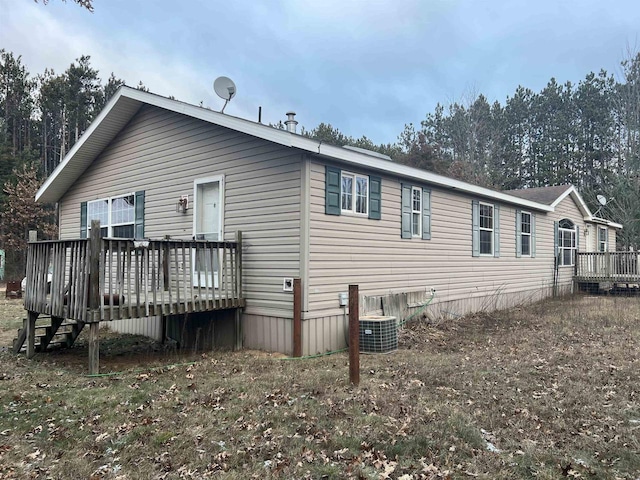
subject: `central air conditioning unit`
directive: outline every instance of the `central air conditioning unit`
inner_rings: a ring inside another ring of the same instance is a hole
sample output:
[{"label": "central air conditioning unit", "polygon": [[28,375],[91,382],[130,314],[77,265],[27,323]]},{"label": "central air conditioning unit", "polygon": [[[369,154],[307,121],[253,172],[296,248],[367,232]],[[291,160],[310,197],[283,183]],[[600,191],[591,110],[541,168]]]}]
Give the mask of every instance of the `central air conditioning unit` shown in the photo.
[{"label": "central air conditioning unit", "polygon": [[370,315],[372,316],[361,316],[359,320],[359,344],[361,353],[387,353],[397,350],[398,346],[398,337],[396,317]]}]

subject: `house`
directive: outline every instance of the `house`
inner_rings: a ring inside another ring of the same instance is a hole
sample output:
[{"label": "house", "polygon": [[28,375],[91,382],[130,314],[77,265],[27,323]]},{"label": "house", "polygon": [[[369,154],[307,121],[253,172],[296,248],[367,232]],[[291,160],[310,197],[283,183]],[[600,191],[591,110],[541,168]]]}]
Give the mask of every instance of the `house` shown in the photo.
[{"label": "house", "polygon": [[[283,130],[122,86],[36,194],[39,202],[58,202],[60,240],[86,238],[93,220],[99,220],[104,237],[232,241],[242,231],[242,334],[244,347],[291,353],[292,345],[293,296],[290,290],[291,278],[302,279],[302,334],[304,355],[338,349],[345,345],[344,324],[346,311],[339,300],[350,284],[357,284],[365,304],[377,310],[384,295],[412,295],[418,305],[431,298],[428,314],[456,316],[481,309],[506,307],[542,298],[556,291],[571,291],[577,251],[601,252],[615,249],[616,231],[622,226],[593,216],[574,186],[499,192],[393,162],[386,156],[357,148],[330,146],[297,134],[292,114]],[[160,336],[161,316],[141,319],[113,321],[114,328]],[[205,282],[210,290],[218,289],[218,264]],[[176,261],[177,269],[184,270],[186,264]]]}]

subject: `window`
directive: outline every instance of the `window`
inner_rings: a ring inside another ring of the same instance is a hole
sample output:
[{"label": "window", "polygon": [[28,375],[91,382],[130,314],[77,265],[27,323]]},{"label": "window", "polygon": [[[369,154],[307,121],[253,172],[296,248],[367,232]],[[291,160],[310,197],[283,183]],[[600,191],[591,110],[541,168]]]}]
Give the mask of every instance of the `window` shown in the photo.
[{"label": "window", "polygon": [[422,205],[422,188],[412,187],[412,211],[411,209],[412,219],[411,223],[412,225],[412,237],[422,237],[422,218],[423,214]]},{"label": "window", "polygon": [[494,255],[494,246],[493,242],[494,234],[494,209],[493,205],[483,203],[479,203],[479,216],[480,224],[479,222],[480,238],[480,255]]},{"label": "window", "polygon": [[94,220],[99,220],[101,225],[101,237],[130,238],[134,238],[136,231],[136,196],[140,196],[140,192],[137,194],[130,194],[87,202],[86,205],[86,235],[91,229],[91,222]]},{"label": "window", "polygon": [[87,203],[87,229],[90,230],[92,220],[99,220],[101,224],[101,237],[133,238],[135,233],[135,198],[134,194],[130,194],[122,196],[92,201]]},{"label": "window", "polygon": [[477,200],[472,200],[472,256],[475,257],[486,256],[484,257],[492,256],[496,258],[500,257],[500,205],[484,203]]},{"label": "window", "polygon": [[365,215],[368,213],[369,193],[369,177],[342,172],[341,177],[341,208],[342,212],[361,214]]},{"label": "window", "polygon": [[382,178],[372,175],[367,176],[346,172],[342,172],[339,168],[327,165],[325,169],[325,214],[338,216],[344,213],[352,213],[367,217],[376,221],[381,219],[381,203]]},{"label": "window", "polygon": [[521,232],[520,242],[521,246],[521,256],[531,256],[531,244],[532,246],[531,238],[532,228],[531,214],[527,212],[520,212]]},{"label": "window", "polygon": [[608,229],[605,227],[598,227],[598,251],[601,252],[606,252],[608,249]]},{"label": "window", "polygon": [[431,190],[420,186],[416,186],[409,184],[401,184],[401,238],[406,239],[418,238],[424,240],[431,240]]},{"label": "window", "polygon": [[516,258],[527,257],[536,258],[536,231],[535,227],[536,219],[535,214],[517,209],[515,210],[516,229]]},{"label": "window", "polygon": [[576,245],[576,228],[573,222],[568,219],[562,219],[558,224],[558,261],[560,266],[573,266],[575,257]]}]

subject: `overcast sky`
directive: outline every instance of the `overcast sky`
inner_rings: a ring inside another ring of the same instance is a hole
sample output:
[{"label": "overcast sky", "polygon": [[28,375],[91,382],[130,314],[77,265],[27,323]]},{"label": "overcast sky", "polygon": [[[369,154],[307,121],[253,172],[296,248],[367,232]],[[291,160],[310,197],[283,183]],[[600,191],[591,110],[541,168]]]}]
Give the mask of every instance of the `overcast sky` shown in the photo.
[{"label": "overcast sky", "polygon": [[263,122],[284,120],[286,111],[295,110],[299,123],[309,129],[325,121],[348,135],[369,137],[376,143],[395,142],[405,123],[419,124],[437,103],[447,104],[480,93],[502,103],[521,85],[539,92],[553,76],[560,82],[578,82],[590,72],[602,69],[620,75],[619,62],[627,56],[628,49],[639,50],[640,4],[637,0],[536,1],[340,0],[283,0],[279,1],[237,0],[94,0],[95,13],[89,13],[71,1],[51,0],[47,6],[30,0],[0,0],[0,47],[19,55],[32,74],[42,73],[47,66],[61,74],[79,55],[88,55],[104,81],[113,72],[133,87],[141,80],[152,92],[220,110],[224,102],[213,93],[212,81],[221,74],[235,80],[238,93],[224,112],[257,121],[258,106],[263,106]]}]

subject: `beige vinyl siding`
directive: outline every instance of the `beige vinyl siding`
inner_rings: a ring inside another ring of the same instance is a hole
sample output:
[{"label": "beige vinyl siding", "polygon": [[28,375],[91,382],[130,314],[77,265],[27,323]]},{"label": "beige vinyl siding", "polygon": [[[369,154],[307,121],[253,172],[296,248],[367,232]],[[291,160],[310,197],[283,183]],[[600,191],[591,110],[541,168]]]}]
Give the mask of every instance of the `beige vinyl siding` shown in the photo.
[{"label": "beige vinyl siding", "polygon": [[[588,233],[584,237],[584,247],[581,243],[580,251],[585,252],[599,252],[599,229],[603,227],[603,225],[598,223],[588,223],[587,221],[586,226]],[[616,241],[617,229],[610,226],[606,226],[608,234],[607,236],[608,246],[608,251],[615,252],[617,248]]]},{"label": "beige vinyl siding", "polygon": [[[165,235],[189,240],[193,234],[193,196],[194,180],[219,175],[224,175],[224,238],[232,241],[237,230],[243,231],[244,291],[247,302],[246,312],[264,315],[291,316],[292,295],[282,291],[282,277],[297,277],[300,273],[300,226],[301,154],[297,151],[218,126],[153,107],[144,107],[84,173],[60,201],[60,238],[78,238],[80,231],[80,202],[145,190],[145,237],[162,239]],[[175,206],[181,195],[189,195],[190,208],[186,214],[177,213]]]},{"label": "beige vinyl siding", "polygon": [[580,245],[580,252],[597,252],[598,232],[598,225],[591,223],[586,223],[585,227],[587,234],[583,236],[584,241]]},{"label": "beige vinyl siding", "polygon": [[[496,296],[549,288],[554,281],[554,216],[535,211],[536,221],[536,258],[516,258],[515,217],[516,207],[502,204],[500,208],[500,258],[488,257],[472,257],[472,200],[487,200],[432,187],[432,209],[431,240],[401,239],[401,179],[382,176],[382,220],[374,220],[349,215],[333,216],[324,214],[325,182],[325,165],[319,162],[312,162],[311,167],[309,278],[309,307],[308,318],[338,314],[338,294],[347,290],[349,283],[358,284],[362,294],[372,295],[395,291],[436,288],[436,302],[466,301],[481,304],[478,299],[490,299]],[[576,223],[583,219],[576,207],[570,209],[571,200],[561,203],[562,216],[570,216]],[[560,279],[563,283],[572,282],[568,268],[563,270]],[[365,174],[373,172],[356,171]]]},{"label": "beige vinyl siding", "polygon": [[[565,218],[570,219],[575,225],[579,227],[579,231],[576,239],[578,243],[578,251],[586,251],[586,245],[591,241],[587,237],[592,235],[585,235],[586,229],[586,223],[583,215],[569,194],[555,208],[554,212],[548,214],[555,222]],[[560,285],[571,284],[573,275],[575,270],[574,266],[561,266],[557,268],[559,273],[558,277]]]},{"label": "beige vinyl siding", "polygon": [[609,227],[608,232],[608,239],[609,251],[613,252],[617,251],[616,236],[616,229],[611,227]]}]

